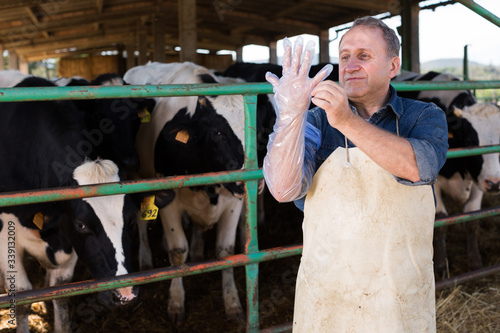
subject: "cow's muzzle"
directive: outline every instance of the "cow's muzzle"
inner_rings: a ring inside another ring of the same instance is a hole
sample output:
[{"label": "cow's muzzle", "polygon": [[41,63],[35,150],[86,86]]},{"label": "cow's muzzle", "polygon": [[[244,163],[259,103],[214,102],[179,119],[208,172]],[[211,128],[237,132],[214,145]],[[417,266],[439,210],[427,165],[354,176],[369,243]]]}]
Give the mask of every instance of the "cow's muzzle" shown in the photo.
[{"label": "cow's muzzle", "polygon": [[485,188],[487,193],[491,194],[495,194],[500,193],[500,179],[486,179],[484,182]]},{"label": "cow's muzzle", "polygon": [[131,287],[126,287],[108,291],[101,293],[100,297],[105,304],[111,307],[115,307],[133,304],[138,300],[139,288],[136,286],[129,286]]}]

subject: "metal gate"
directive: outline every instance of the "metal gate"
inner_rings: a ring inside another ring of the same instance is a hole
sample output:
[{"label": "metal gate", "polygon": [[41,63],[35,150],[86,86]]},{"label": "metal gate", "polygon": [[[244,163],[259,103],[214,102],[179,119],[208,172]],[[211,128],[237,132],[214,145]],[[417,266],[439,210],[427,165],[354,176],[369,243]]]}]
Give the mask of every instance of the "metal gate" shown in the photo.
[{"label": "metal gate", "polygon": [[[207,95],[239,94],[244,96],[245,125],[245,161],[244,170],[160,178],[152,180],[138,181],[128,181],[90,186],[27,191],[19,193],[0,194],[0,207],[108,195],[140,192],[230,182],[245,181],[246,200],[245,252],[224,258],[196,263],[189,263],[181,266],[161,268],[114,277],[104,278],[21,292],[16,295],[14,302],[19,305],[59,298],[85,294],[106,290],[167,280],[177,277],[193,275],[232,267],[245,266],[246,272],[247,313],[246,332],[283,332],[291,330],[291,322],[271,328],[260,330],[259,325],[258,278],[260,262],[300,255],[302,251],[302,244],[259,250],[257,234],[256,215],[257,183],[263,176],[257,164],[256,133],[256,109],[257,95],[272,93],[272,85],[265,83],[247,83],[243,84],[196,84],[145,86],[68,87],[8,88],[0,89],[0,102],[13,101],[31,101],[73,99],[184,96]],[[393,86],[399,91],[428,90],[488,89],[500,88],[500,81],[470,81],[466,82],[392,82]],[[500,214],[500,207],[461,216],[437,220],[436,227]],[[448,159],[463,156],[500,152],[500,145],[467,149],[459,149],[448,152]],[[458,277],[435,287],[442,288],[480,276],[500,272],[500,265]],[[9,307],[11,303],[11,297],[0,297],[0,308]]]}]

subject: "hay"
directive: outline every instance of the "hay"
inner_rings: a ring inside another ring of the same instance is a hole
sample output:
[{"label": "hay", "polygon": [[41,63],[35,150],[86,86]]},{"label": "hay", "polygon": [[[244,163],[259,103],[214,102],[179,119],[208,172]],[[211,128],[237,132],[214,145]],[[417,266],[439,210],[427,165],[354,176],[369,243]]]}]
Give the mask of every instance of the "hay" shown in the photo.
[{"label": "hay", "polygon": [[485,287],[471,293],[464,290],[464,286],[460,286],[450,291],[444,291],[437,295],[436,304],[437,332],[444,333],[473,333],[500,332],[500,285]]}]

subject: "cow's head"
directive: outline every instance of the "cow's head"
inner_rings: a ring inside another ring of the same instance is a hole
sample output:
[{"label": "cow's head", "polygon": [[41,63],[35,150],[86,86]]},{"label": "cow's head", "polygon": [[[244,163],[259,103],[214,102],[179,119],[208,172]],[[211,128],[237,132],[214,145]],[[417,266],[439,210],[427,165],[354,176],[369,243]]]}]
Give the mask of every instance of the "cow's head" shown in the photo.
[{"label": "cow's head", "polygon": [[116,99],[101,99],[92,101],[94,105],[87,115],[90,118],[88,136],[89,140],[92,140],[96,150],[91,156],[95,158],[98,157],[110,159],[116,162],[120,169],[129,172],[137,171],[139,167],[139,158],[135,146],[135,140],[143,115],[153,111],[155,103],[154,99],[121,98]]},{"label": "cow's head", "polygon": [[[198,97],[195,111],[191,116],[186,108],[180,109],[172,119],[166,123],[159,136],[155,146],[155,169],[162,174],[169,175],[193,174],[231,170],[238,170],[243,167],[244,157],[243,145],[240,139],[234,132],[227,119],[216,111],[211,101],[205,97]],[[229,183],[223,185],[235,195],[243,195],[244,191],[242,184]],[[175,157],[175,163],[171,162]]]},{"label": "cow's head", "polygon": [[[155,104],[154,99],[128,98],[117,98],[113,99],[101,99],[79,100],[74,102],[79,109],[85,112],[86,129],[82,133],[85,139],[89,144],[84,146],[91,148],[87,155],[93,159],[100,158],[113,160],[118,166],[122,170],[126,172],[133,172],[138,170],[139,166],[139,158],[135,146],[135,139],[140,125],[141,119],[144,120],[144,115],[153,111]],[[98,76],[97,78],[90,82],[82,78],[75,78],[59,83],[69,86],[96,86],[127,85],[119,75],[110,73]]]},{"label": "cow's head", "polygon": [[[78,256],[86,265],[95,278],[124,275],[131,272],[131,237],[130,233],[133,229],[136,213],[135,206],[128,195],[120,195],[107,196],[80,199],[69,202],[72,208],[73,216],[69,216],[69,223],[65,223],[64,230]],[[79,185],[85,185],[119,181],[118,168],[114,163],[108,160],[85,161],[74,170],[73,177]],[[138,287],[126,287],[103,293],[105,300],[112,304],[119,305],[128,303],[137,298]]]},{"label": "cow's head", "polygon": [[[478,144],[481,146],[496,145],[500,144],[500,110],[496,105],[488,103],[478,103],[460,110],[455,108],[455,114],[459,117],[468,122],[477,134],[478,140]],[[495,194],[500,194],[500,167],[499,152],[492,154],[486,154],[479,156],[482,161],[479,170],[474,170],[471,174],[481,190],[486,193]]]}]

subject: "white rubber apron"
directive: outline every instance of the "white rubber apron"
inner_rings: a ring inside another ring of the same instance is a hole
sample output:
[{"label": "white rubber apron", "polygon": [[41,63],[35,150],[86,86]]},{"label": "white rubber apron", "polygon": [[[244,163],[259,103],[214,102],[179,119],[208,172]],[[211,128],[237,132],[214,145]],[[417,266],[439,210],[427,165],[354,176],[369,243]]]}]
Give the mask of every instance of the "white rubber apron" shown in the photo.
[{"label": "white rubber apron", "polygon": [[346,332],[370,333],[435,332],[435,293],[432,256],[432,242],[435,208],[431,185],[409,186],[399,184],[390,173],[381,168],[357,148],[337,148],[321,166],[315,176],[305,203],[303,228],[304,240],[303,253],[297,279],[293,329],[294,333],[342,333]]}]

